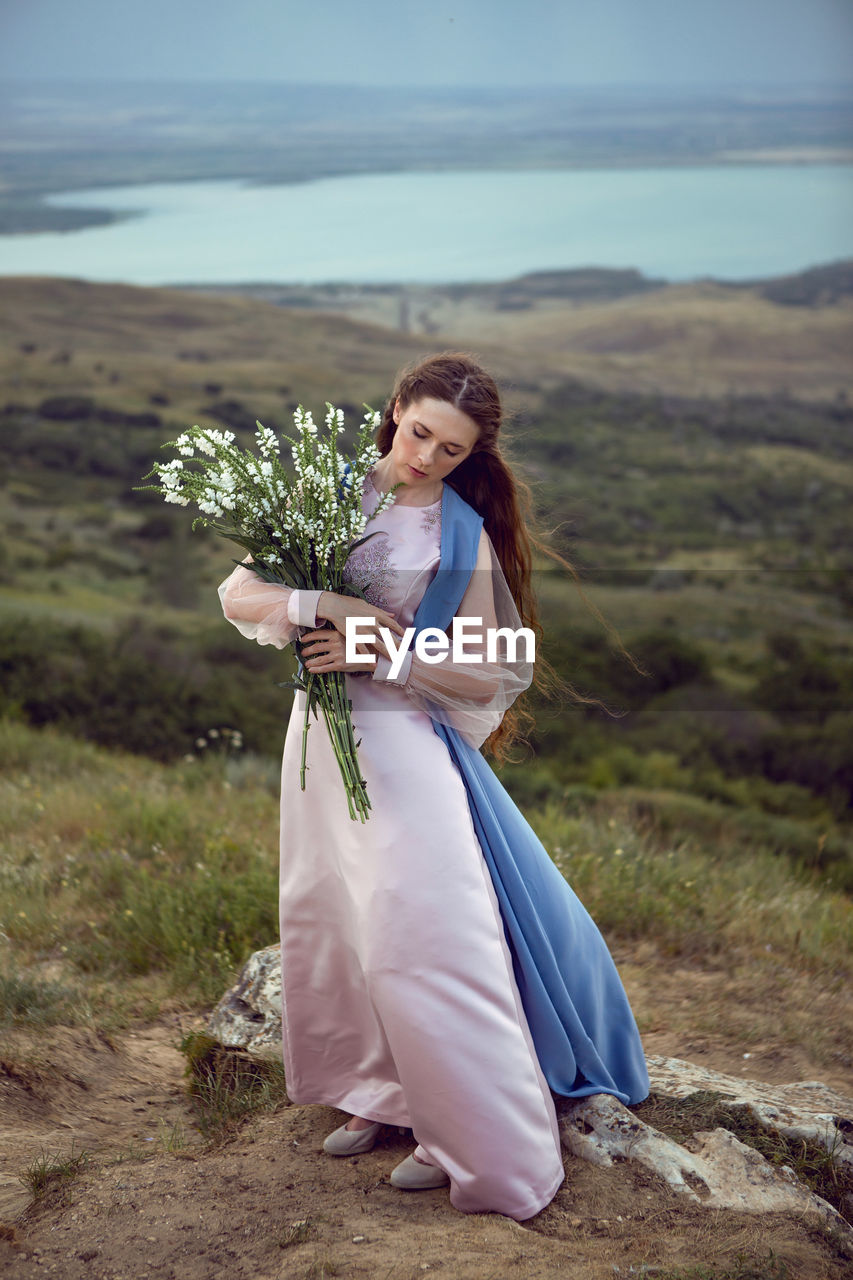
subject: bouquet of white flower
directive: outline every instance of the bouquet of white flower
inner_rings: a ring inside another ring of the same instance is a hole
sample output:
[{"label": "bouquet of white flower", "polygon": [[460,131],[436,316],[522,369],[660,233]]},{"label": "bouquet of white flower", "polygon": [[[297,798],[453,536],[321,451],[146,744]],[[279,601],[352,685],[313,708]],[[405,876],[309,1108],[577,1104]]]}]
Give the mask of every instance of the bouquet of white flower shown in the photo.
[{"label": "bouquet of white flower", "polygon": [[[146,478],[156,475],[160,483],[139,487],[158,491],[167,502],[187,506],[192,502],[204,513],[194,520],[239,544],[252,555],[252,563],[243,565],[265,581],[294,587],[363,596],[363,592],[342,578],[348,554],[373,534],[363,535],[367,522],[394,501],[393,490],[383,496],[371,518],[362,513],[360,500],[365,476],[380,456],[372,437],[381,417],[368,408],[357,436],[354,456],[348,461],[338,452],[337,437],[345,431],[343,411],[327,405],[325,438],[321,438],[310,413],[300,406],[295,413],[296,439],[283,435],[291,447],[295,476],[290,476],[280,460],[281,445],[276,433],[257,422],[258,454],[240,447],[233,432],[195,426],[162,447],[175,447],[181,456],[155,466]],[[365,821],[370,806],[360,769],[343,672],[312,674],[300,666],[295,682],[286,682],[306,693],[300,777],[304,791],[309,718],[320,707],[335,751],[345,788],[351,818]],[[199,466],[189,469],[182,459],[190,459]]]}]

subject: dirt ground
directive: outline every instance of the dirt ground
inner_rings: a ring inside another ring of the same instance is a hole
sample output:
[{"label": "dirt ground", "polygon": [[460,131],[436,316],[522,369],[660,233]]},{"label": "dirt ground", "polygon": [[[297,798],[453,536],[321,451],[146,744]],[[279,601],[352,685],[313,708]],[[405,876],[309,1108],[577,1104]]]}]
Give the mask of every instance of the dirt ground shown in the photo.
[{"label": "dirt ground", "polygon": [[[194,1128],[178,1043],[194,1022],[185,1015],[163,1015],[157,1023],[124,1032],[114,1042],[85,1029],[60,1029],[8,1036],[0,1050],[0,1273],[8,1280],[48,1275],[66,1280],[212,1280],[226,1278],[317,1280],[327,1276],[406,1280],[431,1273],[449,1280],[550,1280],[557,1277],[585,1280],[707,1266],[728,1274],[746,1259],[764,1262],[768,1279],[786,1273],[771,1269],[770,1253],[785,1263],[793,1280],[834,1280],[853,1275],[853,1256],[818,1223],[778,1214],[759,1218],[701,1208],[675,1193],[657,1178],[630,1164],[603,1170],[566,1155],[566,1181],[547,1210],[522,1225],[498,1215],[462,1215],[450,1206],[446,1190],[403,1194],[388,1184],[389,1171],[413,1148],[410,1137],[388,1129],[373,1152],[351,1159],[331,1159],[321,1152],[322,1139],[342,1118],[328,1107],[288,1106],[250,1118],[224,1145],[209,1147]],[[815,1078],[851,1093],[848,1064],[832,1070],[809,1061],[808,1046],[763,1041],[746,1059],[733,1043],[693,1034],[677,1017],[677,992],[684,989],[685,975],[672,974],[672,1013],[644,1035],[647,1052],[686,1057],[718,1069],[778,1082]],[[92,1153],[78,1175],[34,1202],[18,1176],[43,1153]]]}]

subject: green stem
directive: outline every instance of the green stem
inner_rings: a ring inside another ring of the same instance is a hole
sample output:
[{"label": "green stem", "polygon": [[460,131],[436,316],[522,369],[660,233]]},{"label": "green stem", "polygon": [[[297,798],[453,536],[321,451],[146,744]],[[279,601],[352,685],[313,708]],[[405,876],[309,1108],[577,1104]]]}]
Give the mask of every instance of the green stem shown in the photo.
[{"label": "green stem", "polygon": [[334,683],[334,697],[336,705],[336,719],[339,731],[338,740],[342,760],[346,762],[349,779],[349,788],[355,800],[362,821],[366,821],[366,814],[370,807],[365,785],[359,766],[350,711],[350,703],[347,697],[345,675],[340,672]]},{"label": "green stem", "polygon": [[301,790],[305,791],[306,781],[306,772],[307,736],[310,725],[310,714],[312,698],[312,687],[315,679],[314,675],[309,675],[306,686],[305,701],[305,712],[303,726],[300,772],[300,782]]},{"label": "green stem", "polygon": [[306,752],[306,741],[310,703],[312,697],[319,703],[331,742],[344,786],[350,818],[366,821],[370,805],[364,780],[359,767],[350,710],[351,705],[346,695],[345,675],[337,671],[324,677],[309,677],[306,699],[306,715],[303,727],[302,762],[301,777],[303,790]]}]

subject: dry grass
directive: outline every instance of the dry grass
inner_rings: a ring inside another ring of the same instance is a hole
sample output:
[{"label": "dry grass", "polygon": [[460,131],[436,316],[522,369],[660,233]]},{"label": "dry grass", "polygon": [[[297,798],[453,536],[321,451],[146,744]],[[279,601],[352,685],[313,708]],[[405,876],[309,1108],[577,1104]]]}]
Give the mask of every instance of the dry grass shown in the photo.
[{"label": "dry grass", "polygon": [[[287,367],[287,380],[300,398],[348,398],[373,396],[386,385],[392,371],[421,352],[422,342],[401,335],[367,328],[333,316],[310,317],[243,298],[206,298],[187,292],[14,276],[4,281],[4,304],[0,317],[0,346],[4,349],[0,380],[16,399],[57,394],[83,394],[98,390],[109,403],[108,389],[114,386],[113,398],[126,411],[148,409],[151,387],[169,397],[169,413],[179,418],[197,410],[199,399],[216,399],[203,389],[209,383],[261,392],[257,412],[281,411],[282,396],[271,389],[286,383],[280,369]],[[29,343],[36,349],[27,355],[22,348]],[[292,394],[289,385],[283,393],[285,401]]]},{"label": "dry grass", "polygon": [[851,391],[849,352],[853,338],[853,308],[848,304],[817,309],[777,306],[746,290],[736,292],[713,283],[682,284],[608,301],[580,301],[538,298],[523,310],[500,310],[491,297],[463,295],[445,287],[402,286],[383,292],[350,288],[335,299],[322,295],[322,306],[343,317],[396,330],[400,322],[402,299],[406,299],[411,330],[433,346],[470,345],[494,355],[495,365],[509,381],[522,385],[529,404],[529,386],[567,375],[610,391],[675,392],[688,395],[724,395],[732,391],[771,395],[782,391],[807,399],[831,399],[841,390]]},{"label": "dry grass", "polygon": [[[153,1004],[177,999],[195,1009],[213,1004],[247,953],[275,938],[277,801],[257,765],[224,760],[169,767],[76,742],[56,733],[6,723],[0,733],[4,770],[0,865],[0,966],[3,1019],[17,1028],[68,1021],[114,1026]],[[718,1068],[742,1067],[745,1051],[756,1069],[784,1071],[788,1078],[821,1069],[841,1088],[853,1057],[849,900],[743,837],[727,854],[698,821],[688,831],[684,797],[669,817],[682,823],[675,831],[640,828],[628,797],[617,790],[601,795],[594,811],[574,817],[555,804],[531,814],[534,826],[615,949],[649,1051],[690,1056],[692,1046],[715,1045]]]},{"label": "dry grass", "polygon": [[28,1165],[21,1176],[21,1180],[37,1201],[51,1195],[62,1198],[68,1183],[82,1172],[90,1162],[91,1156],[86,1150],[75,1151],[73,1144],[69,1154],[43,1152]]},{"label": "dry grass", "polygon": [[410,308],[413,333],[400,332],[400,296],[350,290],[336,303],[339,314],[287,309],[250,298],[14,276],[4,282],[4,306],[0,321],[0,379],[14,399],[26,401],[52,393],[99,393],[108,404],[110,391],[125,411],[147,409],[152,386],[169,398],[168,416],[194,421],[209,381],[223,385],[229,396],[249,396],[258,415],[276,416],[293,395],[321,407],[326,398],[356,404],[387,394],[395,370],[420,354],[450,345],[473,347],[509,386],[509,403],[534,409],[538,392],[571,375],[607,390],[669,392],[691,395],[785,392],[802,398],[831,399],[841,390],[853,391],[849,354],[853,341],[853,307],[845,305],[816,309],[776,306],[747,291],[734,292],[712,284],[678,285],[613,301],[582,304],[542,299],[523,311],[499,311],[489,299],[457,298],[442,288],[412,291],[419,304]]}]

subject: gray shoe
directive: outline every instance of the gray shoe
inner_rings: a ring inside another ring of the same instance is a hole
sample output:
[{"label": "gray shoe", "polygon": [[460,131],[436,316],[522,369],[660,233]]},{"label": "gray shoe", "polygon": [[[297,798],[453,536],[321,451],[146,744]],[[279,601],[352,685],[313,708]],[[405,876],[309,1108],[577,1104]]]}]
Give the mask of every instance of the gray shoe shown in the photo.
[{"label": "gray shoe", "polygon": [[421,1190],[441,1187],[449,1184],[449,1177],[443,1170],[436,1166],[423,1163],[414,1159],[414,1155],[410,1155],[393,1170],[390,1176],[390,1183],[398,1189],[409,1190]]},{"label": "gray shoe", "polygon": [[323,1148],[326,1153],[335,1156],[349,1156],[363,1153],[371,1150],[375,1143],[382,1125],[378,1122],[372,1124],[367,1128],[354,1131],[348,1130],[345,1125],[337,1129],[324,1140]]}]

